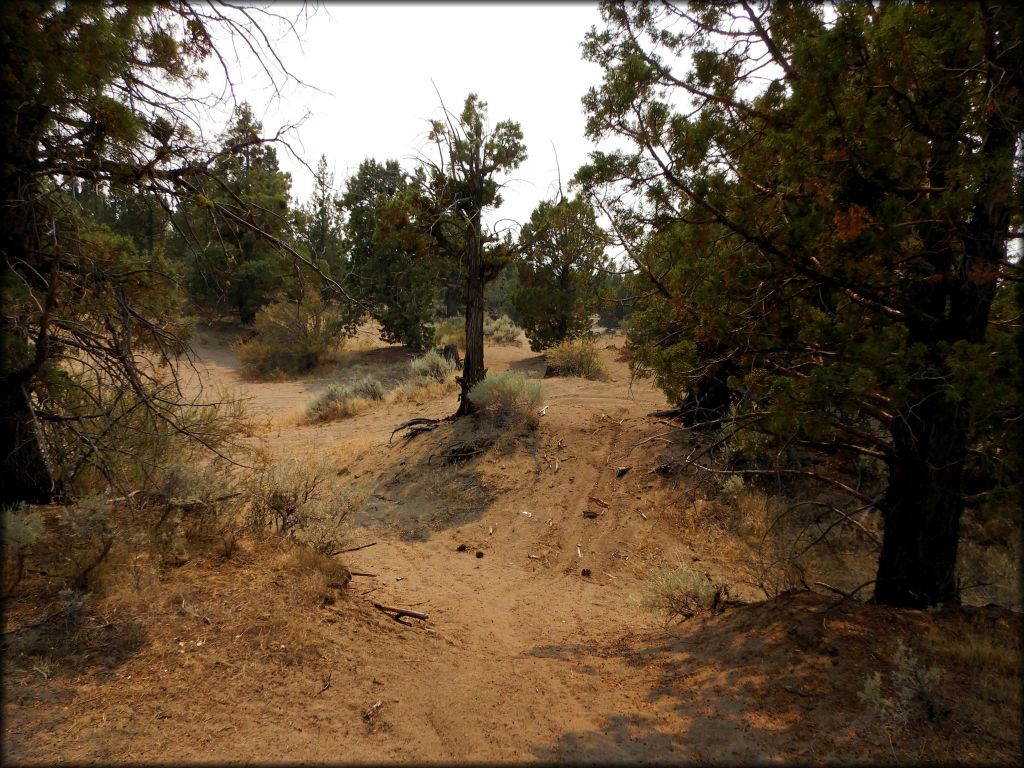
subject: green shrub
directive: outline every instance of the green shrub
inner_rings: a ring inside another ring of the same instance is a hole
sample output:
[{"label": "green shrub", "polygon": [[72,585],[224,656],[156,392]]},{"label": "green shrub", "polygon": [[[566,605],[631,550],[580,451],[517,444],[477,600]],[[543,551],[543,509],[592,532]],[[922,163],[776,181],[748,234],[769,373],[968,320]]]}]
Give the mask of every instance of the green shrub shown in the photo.
[{"label": "green shrub", "polygon": [[278,372],[289,374],[305,372],[324,364],[343,343],[342,333],[344,325],[339,315],[324,304],[319,295],[313,294],[300,302],[276,301],[262,308],[257,312],[254,324],[256,336],[249,340],[236,342],[234,347],[244,374],[252,378],[267,378]]},{"label": "green shrub", "polygon": [[676,618],[686,619],[700,613],[714,613],[722,607],[728,595],[728,588],[724,585],[714,582],[708,575],[698,573],[688,568],[669,569],[661,567],[652,573],[650,582],[645,588],[641,603],[647,608],[666,615],[669,620]]},{"label": "green shrub", "polygon": [[520,340],[521,329],[513,323],[513,322],[508,316],[504,314],[493,320],[485,316],[483,330],[484,337],[496,344],[501,345],[518,345]]},{"label": "green shrub", "polygon": [[543,389],[539,382],[531,380],[521,371],[506,371],[488,377],[474,386],[470,391],[469,396],[472,403],[487,413],[495,425],[502,427],[521,422],[529,424],[536,423],[538,409],[543,401]]},{"label": "green shrub", "polygon": [[465,325],[464,319],[459,317],[451,317],[438,322],[434,327],[434,344],[439,347],[443,347],[449,344],[455,344],[458,348],[463,350],[466,348]]},{"label": "green shrub", "polygon": [[548,375],[581,377],[593,380],[603,379],[607,376],[607,372],[594,341],[587,337],[563,342],[552,348],[547,352]]},{"label": "green shrub", "polygon": [[442,355],[438,350],[433,349],[410,362],[410,372],[414,377],[431,379],[441,383],[451,382],[455,375],[457,368],[455,363]]}]

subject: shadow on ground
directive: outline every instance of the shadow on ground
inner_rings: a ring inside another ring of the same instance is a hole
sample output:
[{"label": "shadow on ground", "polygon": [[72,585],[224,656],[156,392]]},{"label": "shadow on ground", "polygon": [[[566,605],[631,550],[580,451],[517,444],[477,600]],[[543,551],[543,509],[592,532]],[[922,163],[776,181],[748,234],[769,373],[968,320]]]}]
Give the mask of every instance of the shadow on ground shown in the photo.
[{"label": "shadow on ground", "polygon": [[943,681],[917,693],[932,700],[935,712],[913,698],[901,703],[912,716],[909,722],[898,724],[859,695],[876,671],[885,682],[893,678],[896,640],[917,647],[933,618],[929,614],[834,600],[804,591],[781,596],[775,600],[732,607],[719,616],[693,620],[675,633],[625,638],[610,646],[590,645],[538,646],[526,654],[561,659],[573,664],[616,658],[649,685],[643,715],[605,714],[601,729],[562,733],[554,747],[532,749],[535,759],[587,763],[642,763],[717,762],[743,764],[784,761],[816,764],[838,760],[900,763],[993,760],[1014,762],[1020,755],[1020,745],[1007,733],[985,733],[992,750],[986,754],[964,753],[956,734],[966,727],[977,733],[982,730],[982,721],[970,722],[974,707],[957,687],[964,684],[953,669],[945,670]]},{"label": "shadow on ground", "polygon": [[461,526],[481,518],[491,507],[501,490],[485,475],[483,464],[488,458],[510,450],[522,451],[534,457],[538,454],[539,437],[535,431],[498,432],[482,418],[474,416],[438,424],[433,430],[410,437],[395,436],[388,463],[381,466],[367,505],[352,517],[352,524],[383,527],[397,531],[403,539],[423,541],[429,539],[433,532]]}]

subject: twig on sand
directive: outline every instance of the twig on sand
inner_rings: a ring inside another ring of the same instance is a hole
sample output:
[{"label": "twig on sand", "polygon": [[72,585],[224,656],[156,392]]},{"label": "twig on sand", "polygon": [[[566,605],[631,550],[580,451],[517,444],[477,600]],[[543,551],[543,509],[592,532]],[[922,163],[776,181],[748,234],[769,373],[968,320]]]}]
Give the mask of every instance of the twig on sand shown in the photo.
[{"label": "twig on sand", "polygon": [[394,607],[386,606],[376,602],[370,603],[380,611],[387,613],[394,619],[398,620],[402,617],[407,617],[422,620],[426,620],[429,618],[428,614]]},{"label": "twig on sand", "polygon": [[369,543],[354,547],[340,550],[333,555],[335,555],[352,552],[371,547],[377,544],[377,540]]},{"label": "twig on sand", "polygon": [[322,686],[316,695],[319,695],[326,691],[330,686],[330,681],[334,670],[327,672],[327,675],[322,677]]}]

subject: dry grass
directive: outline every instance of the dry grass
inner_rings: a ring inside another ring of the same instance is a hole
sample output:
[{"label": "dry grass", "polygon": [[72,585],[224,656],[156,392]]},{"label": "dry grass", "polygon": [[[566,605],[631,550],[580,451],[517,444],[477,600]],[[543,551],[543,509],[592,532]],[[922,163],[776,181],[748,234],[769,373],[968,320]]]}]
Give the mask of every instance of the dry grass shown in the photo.
[{"label": "dry grass", "polygon": [[[872,578],[874,565],[873,550],[865,535],[849,526],[836,526],[817,542],[813,543],[837,517],[826,505],[801,504],[747,485],[738,476],[731,476],[717,492],[712,485],[701,494],[693,490],[688,501],[668,510],[678,526],[683,539],[697,552],[714,553],[718,557],[737,563],[740,571],[737,581],[754,588],[766,598],[819,581],[841,589],[854,590]],[[865,520],[864,525],[874,533],[877,521]]]},{"label": "dry grass", "polygon": [[454,381],[443,383],[427,379],[409,379],[402,382],[393,389],[389,395],[391,402],[406,403],[416,403],[434,399],[454,390],[456,386]]}]

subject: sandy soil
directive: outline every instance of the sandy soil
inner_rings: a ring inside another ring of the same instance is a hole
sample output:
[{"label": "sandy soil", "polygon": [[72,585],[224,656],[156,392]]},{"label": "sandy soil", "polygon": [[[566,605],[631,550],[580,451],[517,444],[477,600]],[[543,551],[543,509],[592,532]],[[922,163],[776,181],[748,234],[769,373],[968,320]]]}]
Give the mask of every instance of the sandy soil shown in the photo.
[{"label": "sandy soil", "polygon": [[[631,382],[618,337],[601,337],[612,378],[602,383],[560,378],[544,379],[547,409],[536,430],[508,437],[482,455],[453,466],[437,460],[443,447],[486,428],[468,418],[407,440],[390,433],[410,417],[444,418],[456,408],[453,392],[425,402],[383,405],[346,420],[318,426],[300,425],[298,415],[329,377],[255,384],[242,381],[226,339],[212,334],[200,339],[198,370],[206,384],[245,391],[270,422],[266,445],[277,456],[331,462],[339,480],[365,501],[353,519],[352,545],[375,544],[340,557],[357,575],[342,594],[332,593],[323,574],[286,547],[246,541],[230,560],[199,555],[150,584],[110,593],[86,619],[93,641],[78,657],[41,669],[37,653],[5,660],[4,760],[34,765],[60,762],[375,763],[531,762],[702,763],[807,762],[918,762],[1015,763],[1021,759],[1018,680],[1007,679],[1004,666],[982,663],[977,652],[950,653],[952,640],[981,633],[995,649],[1016,650],[1020,616],[998,609],[926,612],[893,611],[805,591],[766,602],[736,578],[741,569],[711,542],[682,540],[675,515],[681,491],[651,472],[659,457],[658,420],[647,415],[665,400],[648,382]],[[949,706],[935,719],[894,725],[858,698],[872,672],[891,674],[897,638],[918,648],[923,660],[945,655],[937,698]],[[735,602],[722,613],[668,626],[637,602],[654,566],[691,564],[732,585]],[[488,369],[518,368],[540,378],[545,362],[524,345],[487,348]],[[55,607],[31,604],[29,597],[11,604],[7,628],[16,635]],[[358,354],[360,365],[399,366],[406,352],[368,341]],[[371,602],[424,612],[430,618],[395,621]]]}]

